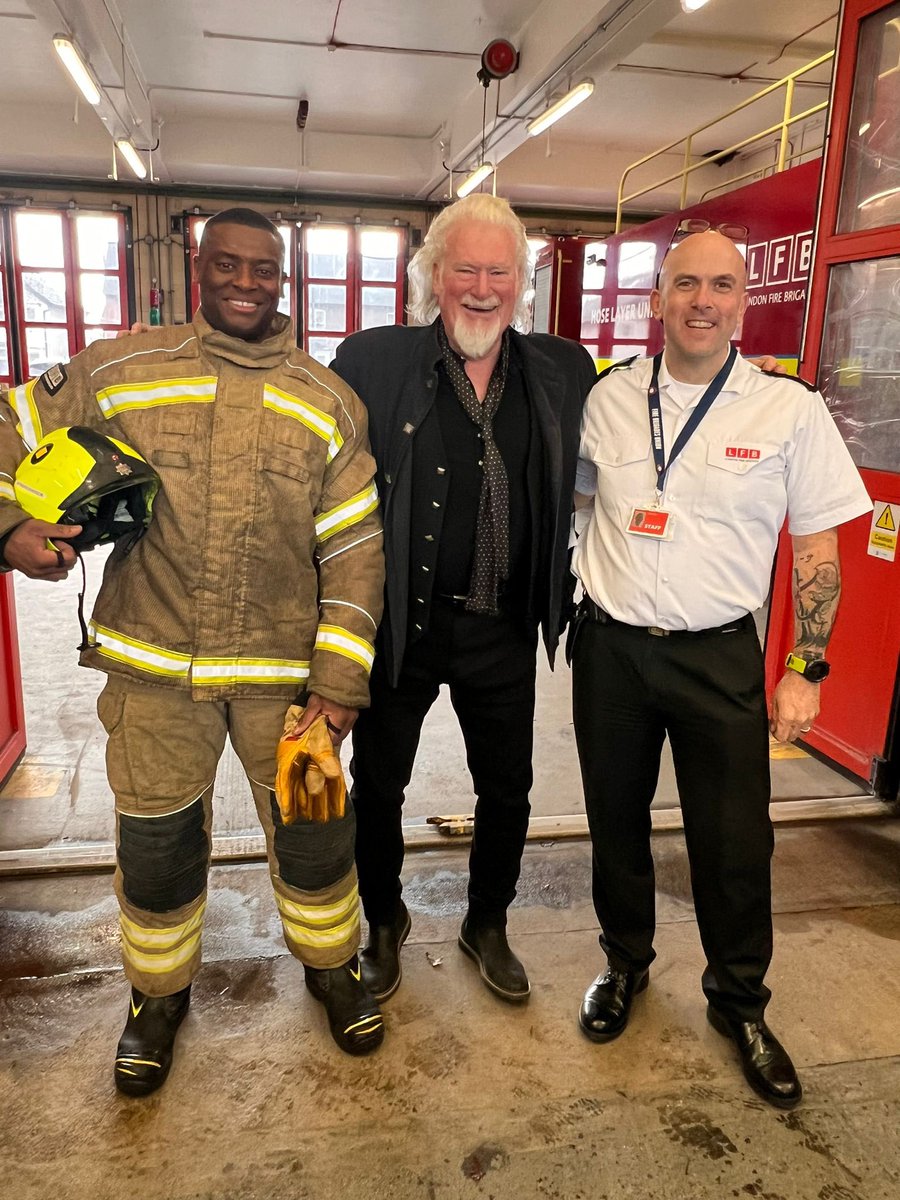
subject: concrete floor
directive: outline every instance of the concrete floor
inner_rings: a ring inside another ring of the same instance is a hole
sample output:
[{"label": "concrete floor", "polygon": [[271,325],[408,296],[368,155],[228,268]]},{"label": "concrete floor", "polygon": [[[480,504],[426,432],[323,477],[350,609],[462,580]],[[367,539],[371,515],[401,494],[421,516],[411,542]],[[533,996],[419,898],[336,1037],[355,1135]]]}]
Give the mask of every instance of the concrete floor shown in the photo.
[{"label": "concrete floor", "polygon": [[[301,970],[283,946],[265,869],[257,864],[214,867],[203,958],[170,1080],[161,1092],[142,1102],[119,1097],[112,1084],[112,1059],[127,1005],[109,873],[0,879],[0,1195],[21,1200],[451,1200],[480,1197],[495,1200],[897,1200],[900,1190],[900,822],[873,818],[777,827],[774,868],[776,935],[769,1020],[793,1055],[807,1089],[803,1106],[788,1115],[767,1107],[746,1088],[731,1047],[707,1025],[699,982],[703,961],[693,917],[683,840],[677,832],[655,835],[659,912],[658,959],[628,1031],[615,1043],[598,1047],[580,1036],[575,1017],[584,988],[602,967],[590,897],[590,849],[584,841],[531,841],[509,930],[533,982],[531,1001],[516,1009],[488,994],[454,940],[465,906],[466,858],[463,846],[408,854],[404,880],[414,928],[403,954],[404,984],[385,1008],[388,1038],[379,1053],[360,1061],[341,1054],[328,1035],[324,1012],[305,991]],[[0,798],[0,847],[57,847],[108,839],[111,809],[93,700],[103,678],[74,667],[77,636],[72,583],[53,589],[20,581],[18,592],[29,738],[27,758]],[[581,810],[565,673],[543,668],[540,676],[534,809],[544,817]],[[444,700],[430,716],[408,810],[414,827],[430,812],[468,810],[471,791],[452,714]],[[863,794],[811,758],[774,760],[776,793],[789,798]],[[233,760],[224,761],[217,787],[219,832],[250,827],[247,791]],[[675,789],[668,769],[656,804],[671,807]],[[94,583],[101,564],[88,557]]]},{"label": "concrete floor", "polygon": [[3,880],[0,926],[0,1180],[15,1200],[112,1200],[131,1195],[147,1200],[455,1200],[461,1198],[589,1200],[895,1200],[900,1193],[900,876],[900,824],[873,820],[778,828],[775,862],[776,942],[769,1020],[793,1054],[807,1090],[803,1106],[787,1115],[767,1107],[746,1088],[729,1045],[707,1026],[699,985],[702,957],[690,907],[688,877],[681,835],[656,836],[660,924],[651,987],[636,1003],[631,1026],[617,1042],[599,1047],[582,1038],[574,1021],[581,993],[600,966],[590,895],[589,847],[576,842],[528,845],[519,897],[510,915],[511,939],[529,968],[534,991],[526,1007],[509,1007],[488,993],[454,942],[465,899],[465,855],[452,850],[409,855],[405,878],[414,931],[403,953],[404,983],[386,1007],[387,1039],[380,1052],[362,1061],[341,1054],[328,1037],[323,1011],[304,991],[301,971],[282,946],[265,870],[255,865],[214,868],[204,959],[170,1079],[163,1090],[145,1101],[122,1099],[111,1085],[112,1057],[127,1005],[108,876]]}]

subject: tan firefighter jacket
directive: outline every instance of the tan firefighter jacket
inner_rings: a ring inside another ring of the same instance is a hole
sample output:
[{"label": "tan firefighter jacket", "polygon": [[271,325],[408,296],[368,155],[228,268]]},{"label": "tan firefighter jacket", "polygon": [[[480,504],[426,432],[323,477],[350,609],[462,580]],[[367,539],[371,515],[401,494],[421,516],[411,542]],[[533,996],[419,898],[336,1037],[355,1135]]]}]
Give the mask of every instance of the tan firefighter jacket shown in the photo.
[{"label": "tan firefighter jacket", "polygon": [[61,426],[86,425],[122,440],[141,454],[162,477],[149,529],[131,550],[121,541],[109,557],[90,625],[91,646],[81,654],[82,664],[150,683],[191,689],[194,699],[220,700],[238,696],[293,697],[303,688],[350,707],[366,706],[375,631],[381,615],[384,574],[380,517],[364,406],[343,382],[295,346],[290,321],[277,315],[269,338],[254,344],[212,329],[199,313],[190,326],[168,327],[125,339],[95,342],[71,361],[0,397],[0,537],[24,519],[11,486],[18,462],[43,436]]}]

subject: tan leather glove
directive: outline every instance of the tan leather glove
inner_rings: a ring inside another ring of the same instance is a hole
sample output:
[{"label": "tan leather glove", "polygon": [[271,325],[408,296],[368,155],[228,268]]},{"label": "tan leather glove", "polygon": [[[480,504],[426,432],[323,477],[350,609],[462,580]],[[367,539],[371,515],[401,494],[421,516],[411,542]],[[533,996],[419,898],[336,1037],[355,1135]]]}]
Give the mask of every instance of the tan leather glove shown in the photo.
[{"label": "tan leather glove", "polygon": [[345,816],[346,786],[340,761],[330,737],[324,716],[317,717],[306,731],[296,737],[292,732],[303,710],[292,705],[285,718],[285,733],[278,744],[275,793],[283,823],[287,825],[298,819],[322,822]]}]

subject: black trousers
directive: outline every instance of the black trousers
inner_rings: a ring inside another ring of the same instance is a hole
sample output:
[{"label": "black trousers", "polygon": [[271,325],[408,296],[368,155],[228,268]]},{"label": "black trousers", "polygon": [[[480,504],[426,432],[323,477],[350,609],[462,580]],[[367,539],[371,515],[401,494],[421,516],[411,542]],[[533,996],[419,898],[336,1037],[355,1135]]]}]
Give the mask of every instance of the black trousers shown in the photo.
[{"label": "black trousers", "polygon": [[751,618],[744,619],[739,630],[658,637],[638,628],[586,620],[578,627],[573,650],[573,712],[593,849],[593,900],[602,931],[600,942],[613,968],[642,970],[652,962],[655,925],[655,883],[650,841],[650,806],[657,786],[661,751],[666,734],[670,739],[682,812],[696,915],[707,964],[701,983],[709,1002],[724,1014],[743,1020],[760,1020],[770,994],[763,981],[772,952],[770,869],[773,835],[768,809],[770,794],[767,721],[762,656]]},{"label": "black trousers", "polygon": [[[474,915],[502,921],[515,894],[530,812],[537,633],[508,616],[472,614],[437,599],[433,604],[429,630],[407,649],[397,688],[390,686],[377,653],[370,682],[372,707],[361,712],[353,730],[352,799],[357,815],[356,857],[361,900],[370,925],[391,922],[401,893],[400,873],[404,856],[402,813],[405,789],[411,776],[423,721],[444,683],[449,684],[450,698],[463,734],[469,768],[477,798],[469,867],[469,911]],[[459,809],[459,801],[445,795],[434,795],[434,812]]]}]

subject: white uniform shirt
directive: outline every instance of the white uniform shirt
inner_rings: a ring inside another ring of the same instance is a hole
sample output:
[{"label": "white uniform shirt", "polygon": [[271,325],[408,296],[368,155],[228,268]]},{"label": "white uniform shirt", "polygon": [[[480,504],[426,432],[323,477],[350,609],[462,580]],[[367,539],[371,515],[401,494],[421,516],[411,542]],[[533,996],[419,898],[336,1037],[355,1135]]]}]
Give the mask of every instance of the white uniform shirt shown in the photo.
[{"label": "white uniform shirt", "polygon": [[[588,397],[583,418],[577,491],[595,495],[590,519],[574,550],[573,569],[590,597],[614,618],[632,625],[697,630],[725,624],[763,605],[767,596],[778,535],[788,512],[790,533],[801,536],[829,529],[871,510],[872,505],[853,462],[821,396],[789,379],[770,377],[739,357],[718,397],[668,471],[659,506],[671,513],[672,541],[662,541],[626,533],[634,507],[649,507],[657,499],[647,400],[653,360],[642,359],[599,380]],[[666,462],[678,434],[705,390],[672,382],[663,362],[659,378]]]}]

